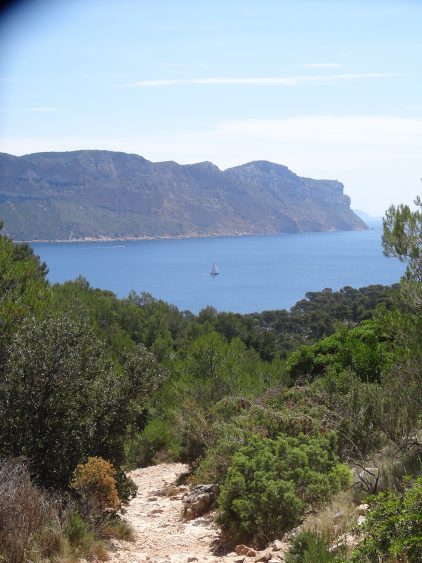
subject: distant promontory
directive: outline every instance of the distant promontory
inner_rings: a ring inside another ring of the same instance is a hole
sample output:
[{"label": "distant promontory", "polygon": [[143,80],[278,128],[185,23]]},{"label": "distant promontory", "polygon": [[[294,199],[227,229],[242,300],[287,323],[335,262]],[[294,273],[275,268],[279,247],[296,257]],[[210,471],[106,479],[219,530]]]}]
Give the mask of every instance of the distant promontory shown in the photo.
[{"label": "distant promontory", "polygon": [[134,154],[97,150],[37,153],[18,157],[0,152],[0,218],[5,224],[5,232],[15,240],[65,241],[70,240],[159,238],[290,233],[314,231],[362,230],[368,227],[350,208],[350,198],[343,193],[343,183],[331,180],[315,180],[298,176],[285,166],[265,161],[256,161],[222,171],[210,162],[182,165],[172,161],[154,163]]}]

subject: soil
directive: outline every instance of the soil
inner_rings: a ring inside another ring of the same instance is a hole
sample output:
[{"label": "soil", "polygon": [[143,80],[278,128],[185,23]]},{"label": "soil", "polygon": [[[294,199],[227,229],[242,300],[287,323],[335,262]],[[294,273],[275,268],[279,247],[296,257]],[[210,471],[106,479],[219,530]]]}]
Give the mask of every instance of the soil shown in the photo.
[{"label": "soil", "polygon": [[214,555],[213,551],[218,542],[219,530],[213,520],[213,514],[208,514],[187,522],[181,521],[182,498],[185,493],[181,492],[173,496],[167,496],[166,491],[170,485],[175,483],[180,476],[188,470],[187,465],[180,464],[162,464],[136,470],[130,473],[130,477],[134,480],[138,487],[137,495],[126,508],[124,517],[131,525],[135,532],[135,542],[113,541],[110,561],[117,563],[138,563],[147,561],[151,563],[182,563],[201,562],[216,563],[230,560],[224,557]]}]

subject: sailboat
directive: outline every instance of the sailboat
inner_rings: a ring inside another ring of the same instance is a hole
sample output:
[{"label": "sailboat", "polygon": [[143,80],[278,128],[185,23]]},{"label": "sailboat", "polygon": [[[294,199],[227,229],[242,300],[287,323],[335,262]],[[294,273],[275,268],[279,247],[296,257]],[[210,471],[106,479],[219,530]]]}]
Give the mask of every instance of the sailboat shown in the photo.
[{"label": "sailboat", "polygon": [[215,262],[214,262],[211,269],[210,274],[211,276],[215,276],[219,275],[219,271],[218,270]]}]

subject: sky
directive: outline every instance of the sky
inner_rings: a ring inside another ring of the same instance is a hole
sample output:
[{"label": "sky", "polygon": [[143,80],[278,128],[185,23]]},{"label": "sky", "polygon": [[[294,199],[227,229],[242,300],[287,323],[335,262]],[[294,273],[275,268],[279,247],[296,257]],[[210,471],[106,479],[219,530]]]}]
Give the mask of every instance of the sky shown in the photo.
[{"label": "sky", "polygon": [[28,0],[3,13],[0,20],[0,151],[18,155],[35,152],[86,149],[117,150],[139,154],[152,161],[174,160],[180,163],[211,161],[222,169],[254,160],[267,160],[286,165],[298,175],[342,181],[353,207],[379,217],[392,204],[411,203],[422,188],[422,0],[212,0]]}]

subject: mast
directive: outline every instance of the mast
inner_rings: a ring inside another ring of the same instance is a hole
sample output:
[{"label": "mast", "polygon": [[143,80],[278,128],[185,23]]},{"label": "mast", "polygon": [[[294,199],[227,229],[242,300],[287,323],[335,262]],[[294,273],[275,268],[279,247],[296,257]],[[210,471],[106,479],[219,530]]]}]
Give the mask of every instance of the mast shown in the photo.
[{"label": "mast", "polygon": [[219,274],[219,272],[218,270],[215,262],[214,261],[211,269],[210,275],[215,276]]}]

